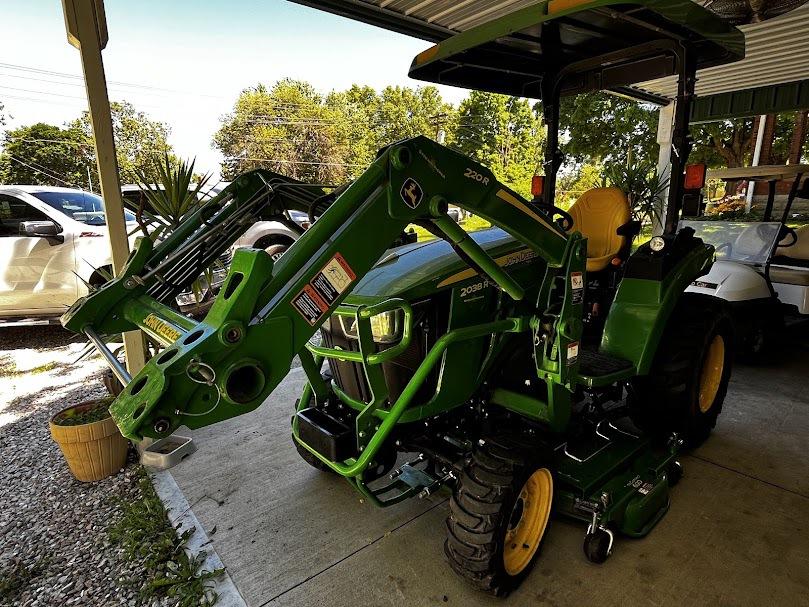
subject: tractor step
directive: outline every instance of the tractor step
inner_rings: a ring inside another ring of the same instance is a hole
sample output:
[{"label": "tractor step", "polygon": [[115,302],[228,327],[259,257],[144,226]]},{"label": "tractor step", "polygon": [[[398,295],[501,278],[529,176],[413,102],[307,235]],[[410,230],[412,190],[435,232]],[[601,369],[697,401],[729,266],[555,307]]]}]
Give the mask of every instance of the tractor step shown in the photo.
[{"label": "tractor step", "polygon": [[310,407],[297,412],[299,438],[304,443],[325,457],[334,462],[341,462],[356,455],[356,444],[353,431],[350,427],[327,413],[314,407]]},{"label": "tractor step", "polygon": [[630,361],[589,349],[580,350],[578,374],[580,381],[589,387],[604,386],[631,377],[634,373],[634,367]]}]

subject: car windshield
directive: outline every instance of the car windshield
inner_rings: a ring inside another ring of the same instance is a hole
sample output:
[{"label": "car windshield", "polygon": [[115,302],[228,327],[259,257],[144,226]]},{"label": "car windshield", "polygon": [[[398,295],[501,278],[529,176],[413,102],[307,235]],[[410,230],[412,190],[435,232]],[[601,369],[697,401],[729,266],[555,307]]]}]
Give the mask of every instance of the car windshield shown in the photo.
[{"label": "car windshield", "polygon": [[767,262],[773,250],[780,231],[781,224],[777,222],[744,222],[722,221],[704,221],[684,220],[679,223],[679,228],[690,227],[694,229],[695,235],[706,243],[715,246],[717,259],[740,262],[759,265]]},{"label": "car windshield", "polygon": [[[106,220],[102,198],[97,195],[87,192],[75,191],[71,192],[51,191],[32,192],[32,195],[57,210],[77,221],[90,225],[97,226],[106,225]],[[124,211],[126,222],[133,222],[137,219],[129,210]]]}]

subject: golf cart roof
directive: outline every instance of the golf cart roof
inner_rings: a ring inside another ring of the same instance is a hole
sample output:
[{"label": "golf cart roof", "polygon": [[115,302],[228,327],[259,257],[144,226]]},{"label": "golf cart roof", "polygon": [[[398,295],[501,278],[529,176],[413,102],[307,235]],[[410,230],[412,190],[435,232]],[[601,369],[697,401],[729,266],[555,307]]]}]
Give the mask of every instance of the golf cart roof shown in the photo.
[{"label": "golf cart roof", "polygon": [[733,180],[746,179],[754,181],[768,181],[773,180],[777,181],[790,179],[802,175],[809,175],[809,164],[788,164],[786,165],[763,165],[747,167],[739,167],[710,170],[707,173],[707,179]]},{"label": "golf cart roof", "polygon": [[[676,74],[677,68],[672,46],[683,43],[694,51],[698,68],[710,67],[743,59],[745,46],[743,33],[713,13],[688,0],[543,0],[525,8],[456,35],[420,53],[411,64],[410,76],[420,80],[517,96],[541,98],[540,84],[544,74],[572,70],[562,86],[562,95],[605,89],[639,98],[643,93],[625,88],[632,84]],[[663,103],[663,99],[647,99]]]}]

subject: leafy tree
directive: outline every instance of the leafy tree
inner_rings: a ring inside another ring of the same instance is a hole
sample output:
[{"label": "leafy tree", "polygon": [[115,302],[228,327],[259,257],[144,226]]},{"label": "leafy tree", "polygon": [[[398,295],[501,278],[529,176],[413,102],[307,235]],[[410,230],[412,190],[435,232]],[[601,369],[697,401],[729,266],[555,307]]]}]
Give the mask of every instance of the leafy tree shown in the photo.
[{"label": "leafy tree", "polygon": [[327,184],[339,184],[357,176],[372,162],[380,148],[396,140],[421,134],[435,136],[436,120],[451,114],[451,106],[443,102],[435,86],[419,88],[388,87],[378,94],[372,87],[354,85],[346,91],[333,92],[323,98],[308,83],[288,79],[277,82],[271,89],[260,84],[241,93],[231,113],[214,136],[214,144],[225,157],[221,171],[225,178],[232,178],[243,171],[262,166],[298,179]]},{"label": "leafy tree", "polygon": [[261,84],[243,91],[237,100],[232,113],[225,118],[221,127],[214,137],[214,144],[225,157],[222,167],[223,178],[231,179],[241,172],[259,167],[266,167],[294,178],[328,184],[344,182],[346,173],[343,161],[346,143],[339,135],[348,126],[340,123],[344,116],[324,104],[321,97],[309,83],[288,79],[277,82],[270,90]]},{"label": "leafy tree", "polygon": [[753,119],[733,119],[695,125],[691,126],[691,132],[694,142],[693,148],[689,158],[689,162],[704,163],[712,168],[719,167],[735,167],[744,166],[750,162],[753,146]]},{"label": "leafy tree", "polygon": [[7,183],[76,187],[86,187],[88,180],[88,167],[97,184],[95,161],[92,142],[81,129],[72,126],[64,128],[43,123],[39,123],[7,131],[4,136],[3,145],[3,152],[0,156],[0,182]]},{"label": "leafy tree", "polygon": [[490,168],[497,178],[522,195],[530,197],[531,178],[540,166],[543,151],[544,133],[539,115],[527,100],[479,91],[472,91],[467,99],[461,102],[458,112],[457,127],[454,137],[454,147]]},{"label": "leafy tree", "polygon": [[[125,102],[111,102],[110,106],[120,179],[122,183],[138,183],[138,173],[147,170],[165,154],[173,155],[172,149],[167,140],[171,129],[163,123],[152,120],[143,112],[136,110],[132,103]],[[92,128],[89,112],[84,112],[81,117],[68,124],[68,128],[80,130],[92,143]],[[93,180],[97,183],[94,146],[92,152]]]},{"label": "leafy tree", "polygon": [[656,138],[659,111],[656,107],[601,92],[597,92],[563,98],[560,108],[560,130],[562,134],[562,149],[569,159],[581,162],[611,164],[616,163],[631,164],[637,161],[649,161],[658,157]]}]

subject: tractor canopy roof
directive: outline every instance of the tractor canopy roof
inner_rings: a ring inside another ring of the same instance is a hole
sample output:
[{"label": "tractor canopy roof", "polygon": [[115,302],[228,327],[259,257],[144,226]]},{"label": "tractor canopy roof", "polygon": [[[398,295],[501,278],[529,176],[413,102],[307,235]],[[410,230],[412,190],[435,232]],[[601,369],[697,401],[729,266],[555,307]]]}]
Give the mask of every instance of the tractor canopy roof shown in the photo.
[{"label": "tractor canopy roof", "polygon": [[743,33],[713,13],[689,0],[544,0],[454,36],[420,53],[411,64],[410,76],[420,80],[523,97],[541,98],[541,81],[546,74],[561,75],[561,94],[565,95],[597,90],[609,90],[662,103],[663,98],[652,98],[629,85],[678,73],[675,49],[685,47],[695,56],[698,69],[744,59],[745,45]]}]

